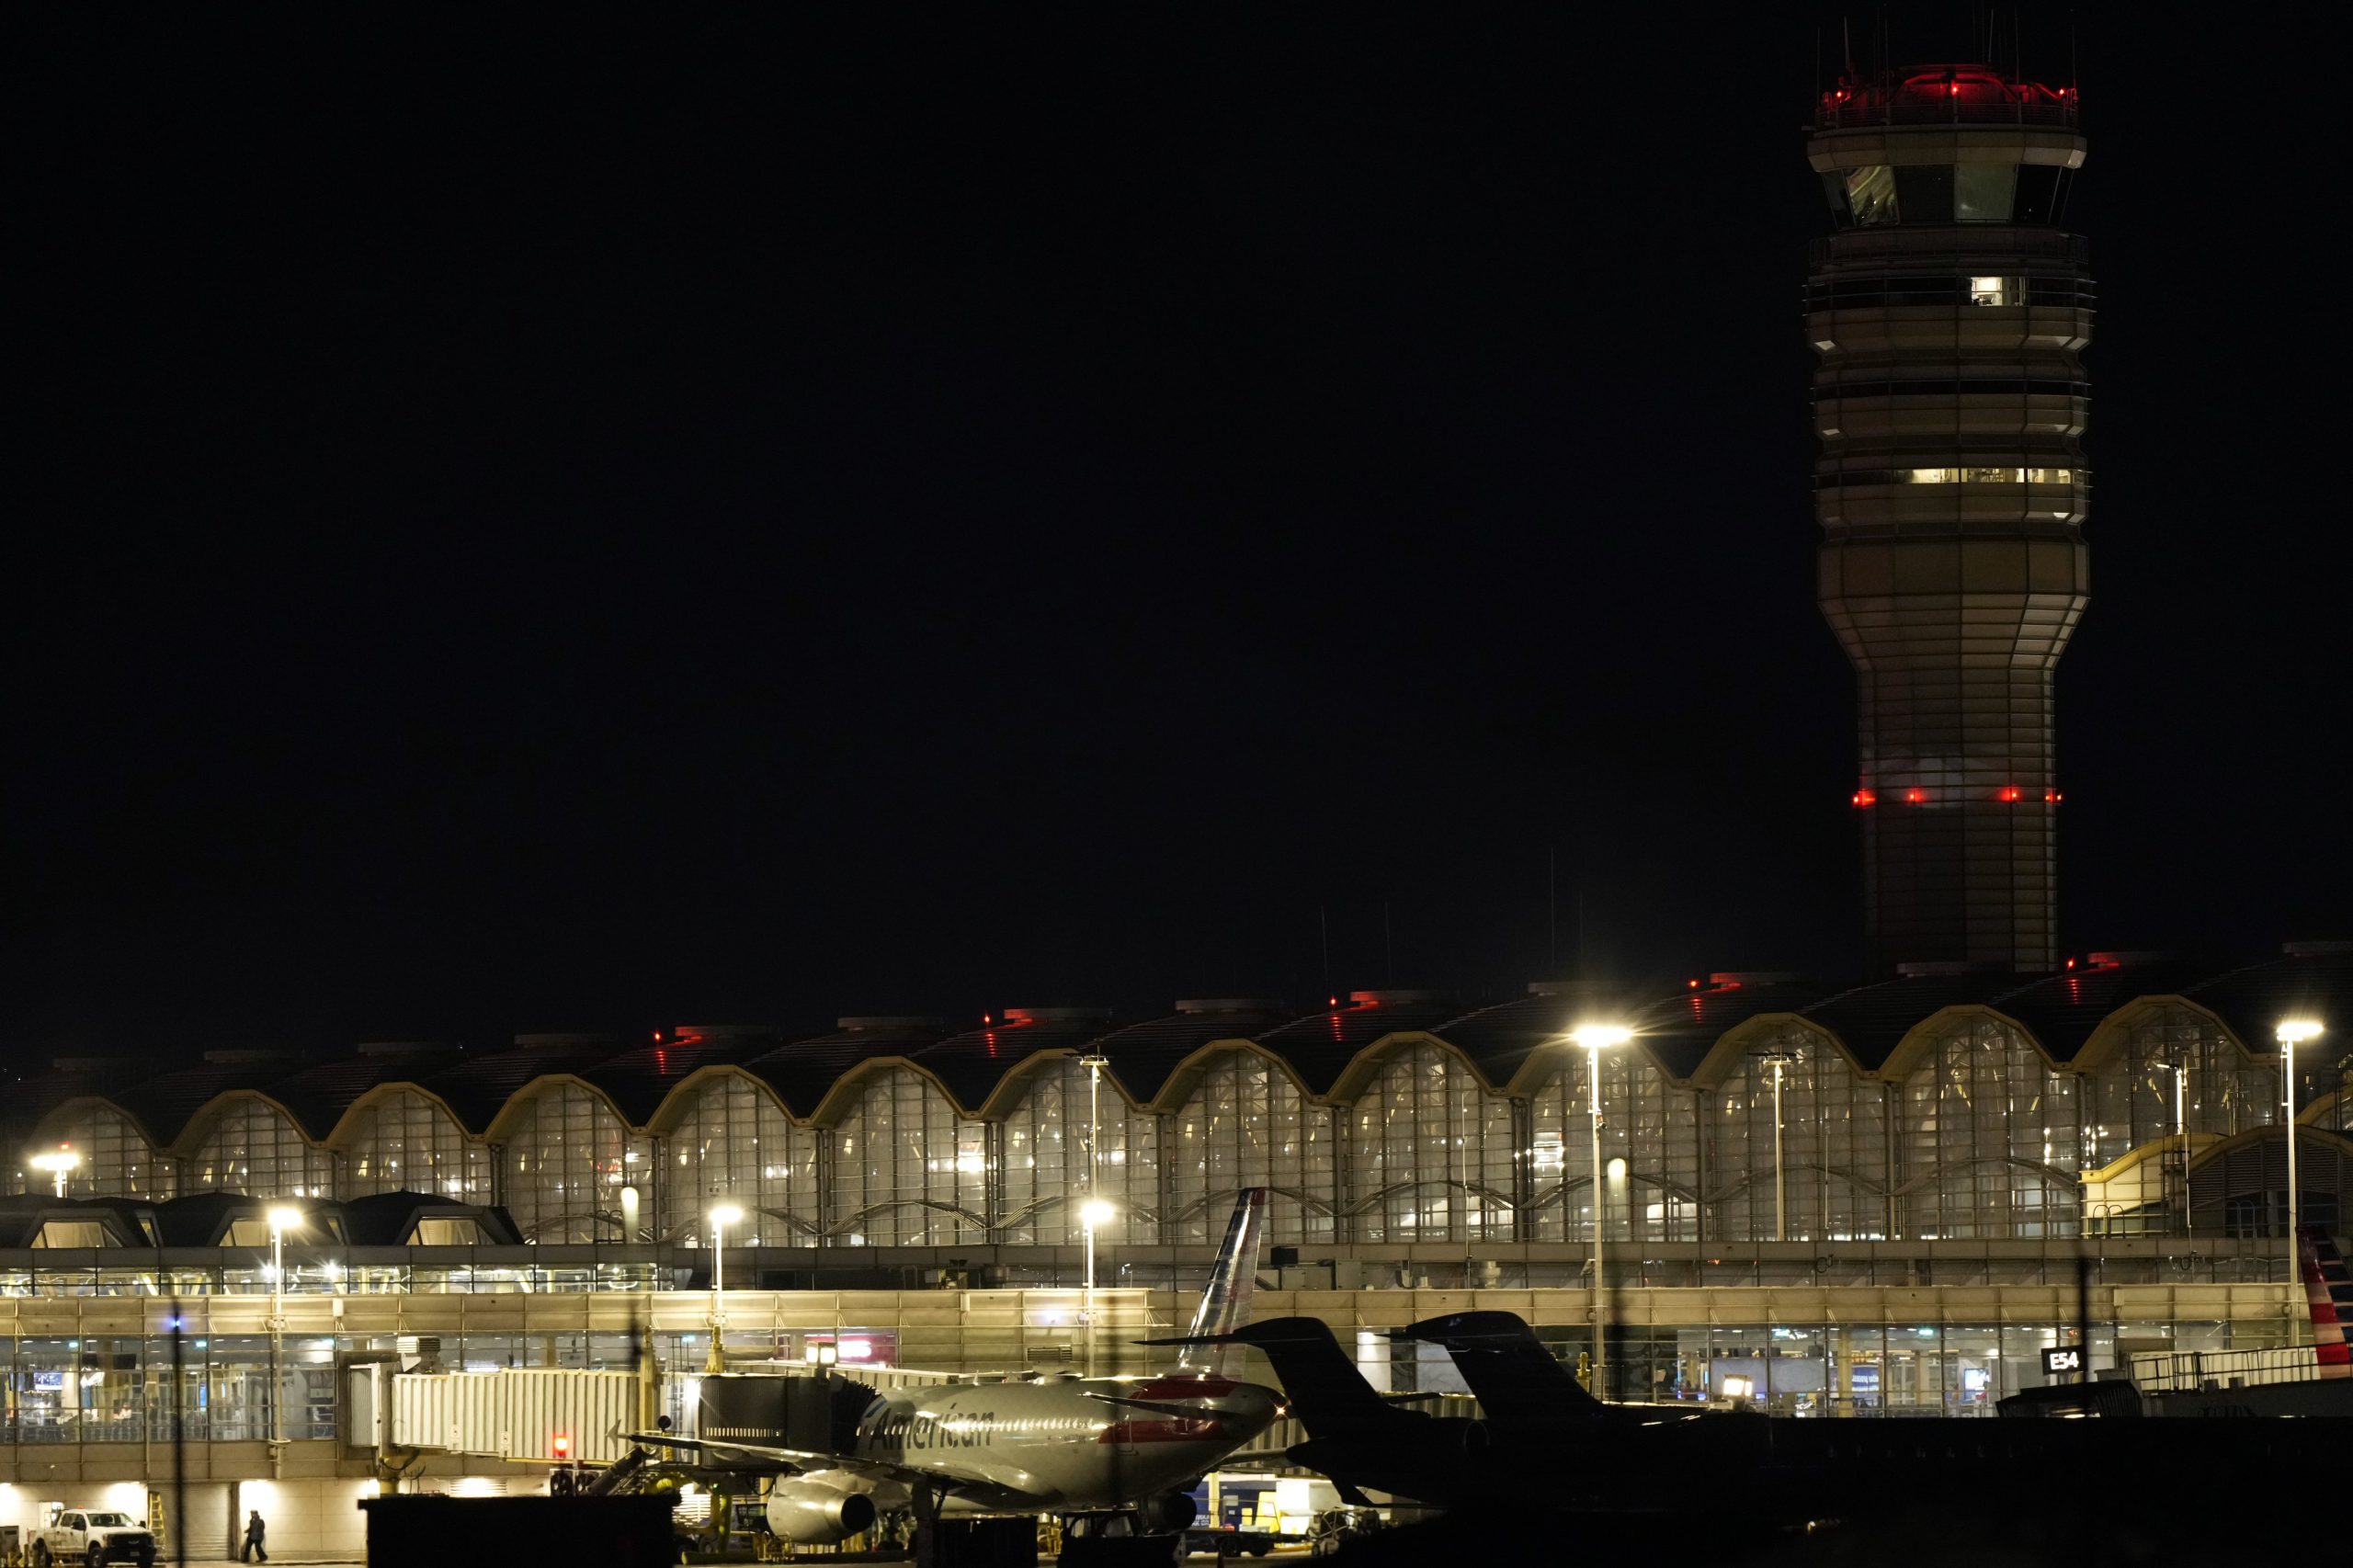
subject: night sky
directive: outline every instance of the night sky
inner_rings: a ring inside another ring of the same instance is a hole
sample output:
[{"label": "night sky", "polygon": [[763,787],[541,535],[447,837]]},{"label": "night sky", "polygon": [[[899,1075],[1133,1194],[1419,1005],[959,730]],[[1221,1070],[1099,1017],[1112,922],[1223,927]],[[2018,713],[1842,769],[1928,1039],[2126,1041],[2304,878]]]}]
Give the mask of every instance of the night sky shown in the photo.
[{"label": "night sky", "polygon": [[[1813,602],[1803,244],[1827,224],[1802,146],[1816,74],[1813,16],[1800,6],[1345,7],[915,11],[857,6],[639,12],[131,12],[17,44],[12,344],[20,409],[9,564],[8,967],[0,1041],[20,1067],[51,1055],[733,1021],[820,1029],[835,1015],[1096,1003],[1138,1017],[1196,994],[1317,1000],[1333,986],[1443,986],[1474,1000],[1576,968],[1660,986],[1723,967],[1860,973],[1850,675]],[[2093,607],[2059,675],[2064,943],[2263,958],[2285,939],[2353,935],[2341,769],[2346,690],[2342,393],[2335,385],[2334,102],[2268,86],[2279,40],[2253,24],[2095,7],[2075,46],[2092,154],[2068,217],[2095,245]],[[1969,6],[1893,9],[1897,56],[1965,54]],[[2066,23],[2029,9],[2029,73],[2068,79]]]}]

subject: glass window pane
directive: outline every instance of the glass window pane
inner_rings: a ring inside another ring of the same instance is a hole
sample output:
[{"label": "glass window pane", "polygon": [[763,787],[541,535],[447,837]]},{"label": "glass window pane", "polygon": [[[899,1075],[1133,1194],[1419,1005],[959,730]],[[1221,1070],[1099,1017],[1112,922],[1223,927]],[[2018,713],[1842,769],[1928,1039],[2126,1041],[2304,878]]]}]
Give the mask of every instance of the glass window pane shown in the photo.
[{"label": "glass window pane", "polygon": [[2018,165],[1972,162],[1955,165],[1954,216],[1959,222],[2006,222],[2011,221],[2018,174]]}]

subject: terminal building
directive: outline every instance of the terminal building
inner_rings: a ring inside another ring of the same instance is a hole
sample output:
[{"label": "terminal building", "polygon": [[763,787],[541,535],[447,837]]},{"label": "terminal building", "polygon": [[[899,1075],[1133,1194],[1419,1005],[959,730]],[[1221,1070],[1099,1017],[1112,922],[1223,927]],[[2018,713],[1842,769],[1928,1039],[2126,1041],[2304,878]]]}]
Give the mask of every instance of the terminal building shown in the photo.
[{"label": "terminal building", "polygon": [[[503,1050],[375,1043],[332,1057],[220,1051],[195,1066],[83,1056],[10,1085],[0,1106],[15,1192],[0,1200],[0,1526],[57,1503],[162,1512],[174,1410],[186,1415],[191,1538],[207,1543],[258,1506],[287,1552],[356,1540],[355,1497],[379,1486],[528,1487],[551,1454],[397,1453],[359,1438],[352,1368],[627,1369],[682,1418],[703,1370],[823,1356],[948,1370],[1146,1363],[1132,1340],[1178,1322],[1239,1188],[1273,1189],[1264,1312],[1322,1315],[1391,1389],[1448,1387],[1449,1365],[1392,1347],[1381,1330],[1472,1304],[1518,1311],[1574,1361],[1607,1312],[1608,1392],[1623,1399],[1716,1398],[1737,1381],[1777,1410],[1829,1416],[1975,1411],[2042,1379],[2040,1353],[2089,1330],[2095,1366],[2137,1351],[2265,1348],[2297,1332],[2290,1221],[2343,1237],[2353,1140],[2340,1080],[2353,1014],[2353,942],[2301,942],[2253,964],[2057,949],[2051,672],[2084,601],[2086,268],[2081,244],[2057,227],[2063,185],[2084,161],[2074,97],[1978,67],[1935,67],[1844,84],[1820,104],[1811,151],[1839,225],[1814,255],[1805,317],[1819,355],[1821,598],[1862,680],[1861,784],[1873,980],[1837,989],[1790,974],[1722,971],[1646,996],[1598,981],[1538,983],[1506,1000],[1378,989],[1308,1011],[1250,997],[1190,1000],[1143,1021],[1076,1007],[1009,1008],[969,1028],[917,1017],[843,1017],[830,1032],[688,1025],[644,1038],[526,1034]],[[1625,1025],[1626,1044],[1587,1051],[1566,1037],[1594,1020]],[[1083,1204],[1107,1202],[1089,1289]],[[2332,1023],[2289,1056],[2282,1023]]]}]

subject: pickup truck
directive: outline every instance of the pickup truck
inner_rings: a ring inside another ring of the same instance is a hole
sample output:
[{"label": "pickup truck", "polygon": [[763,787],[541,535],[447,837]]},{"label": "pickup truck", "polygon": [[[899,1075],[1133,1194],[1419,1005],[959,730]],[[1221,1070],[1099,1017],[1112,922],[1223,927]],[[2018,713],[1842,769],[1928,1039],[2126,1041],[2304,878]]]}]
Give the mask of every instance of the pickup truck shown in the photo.
[{"label": "pickup truck", "polygon": [[28,1553],[33,1568],[51,1568],[51,1564],[75,1564],[94,1568],[113,1564],[137,1564],[139,1568],[152,1568],[156,1555],[155,1540],[144,1524],[120,1512],[67,1510],[37,1534]]}]

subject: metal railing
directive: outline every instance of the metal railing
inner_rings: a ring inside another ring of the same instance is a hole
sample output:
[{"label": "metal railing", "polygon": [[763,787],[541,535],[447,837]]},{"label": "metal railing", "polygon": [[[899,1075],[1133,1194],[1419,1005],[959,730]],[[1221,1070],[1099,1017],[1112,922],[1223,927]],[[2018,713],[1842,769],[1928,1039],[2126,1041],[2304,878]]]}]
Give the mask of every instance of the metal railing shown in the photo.
[{"label": "metal railing", "polygon": [[1818,130],[1940,124],[1980,125],[2017,125],[2071,128],[2078,124],[2079,109],[2074,98],[2042,97],[2026,100],[1966,90],[1958,96],[1901,95],[1891,98],[1866,93],[1842,102],[1826,99],[1818,105],[1815,123]]},{"label": "metal railing", "polygon": [[1809,242],[1809,268],[1817,272],[1834,264],[1840,267],[1899,260],[1915,260],[1974,254],[2061,261],[2075,266],[2090,266],[2089,244],[2083,236],[2029,226],[1955,224],[1920,227],[1857,228]]},{"label": "metal railing", "polygon": [[2211,1352],[2179,1352],[2131,1357],[2131,1379],[2143,1393],[2178,1392],[2318,1381],[2321,1372],[2315,1349],[2311,1346],[2284,1346],[2266,1348]]}]

